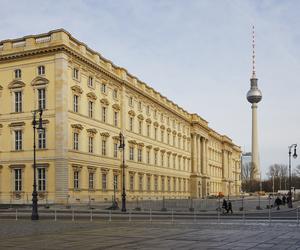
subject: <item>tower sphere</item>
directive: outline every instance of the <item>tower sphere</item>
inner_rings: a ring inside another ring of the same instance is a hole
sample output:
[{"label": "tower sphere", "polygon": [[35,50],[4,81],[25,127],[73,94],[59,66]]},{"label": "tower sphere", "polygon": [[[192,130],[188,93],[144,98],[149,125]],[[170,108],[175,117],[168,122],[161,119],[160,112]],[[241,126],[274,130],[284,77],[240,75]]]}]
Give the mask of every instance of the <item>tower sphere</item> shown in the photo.
[{"label": "tower sphere", "polygon": [[261,91],[257,88],[253,89],[252,88],[248,91],[247,96],[247,98],[248,102],[253,103],[257,103],[261,101],[262,99],[262,95]]},{"label": "tower sphere", "polygon": [[249,91],[247,93],[247,98],[248,102],[253,103],[251,104],[256,103],[257,103],[261,101],[262,99],[262,94],[260,90],[258,88],[257,84],[257,80],[256,78],[252,78],[250,79],[251,83],[251,87]]}]

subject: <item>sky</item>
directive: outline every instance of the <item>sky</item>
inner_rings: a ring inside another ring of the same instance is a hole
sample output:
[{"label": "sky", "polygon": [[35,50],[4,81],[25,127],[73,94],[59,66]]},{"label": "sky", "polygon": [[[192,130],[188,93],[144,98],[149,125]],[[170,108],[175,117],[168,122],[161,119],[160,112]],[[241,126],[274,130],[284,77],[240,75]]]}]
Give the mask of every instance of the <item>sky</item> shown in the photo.
[{"label": "sky", "polygon": [[[131,73],[191,113],[196,113],[209,122],[209,126],[222,134],[226,134],[246,152],[251,151],[251,106],[246,99],[246,94],[249,89],[252,66],[252,25],[255,25],[256,39],[256,73],[263,98],[258,107],[259,142],[262,177],[264,177],[269,166],[275,163],[288,164],[288,146],[297,142],[300,154],[300,87],[299,81],[300,57],[300,1],[258,0],[222,0],[200,0],[196,1],[186,0],[146,0],[113,0],[109,1],[83,0],[62,1],[0,0],[1,11],[0,40],[47,32],[54,29],[63,28],[70,32],[73,36],[118,65],[125,68]],[[293,166],[300,165],[300,157],[292,161]]]}]

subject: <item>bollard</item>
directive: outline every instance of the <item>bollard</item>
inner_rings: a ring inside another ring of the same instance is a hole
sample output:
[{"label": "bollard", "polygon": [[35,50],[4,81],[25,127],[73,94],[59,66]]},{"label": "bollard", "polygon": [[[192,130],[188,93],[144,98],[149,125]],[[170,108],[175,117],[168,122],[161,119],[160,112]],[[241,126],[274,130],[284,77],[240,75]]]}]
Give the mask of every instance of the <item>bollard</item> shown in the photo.
[{"label": "bollard", "polygon": [[112,217],[111,210],[109,210],[109,222],[113,221],[112,220]]},{"label": "bollard", "polygon": [[17,222],[18,218],[18,210],[16,208],[16,217],[15,219]]},{"label": "bollard", "polygon": [[74,209],[73,207],[72,212],[72,221],[74,221],[75,220]]},{"label": "bollard", "polygon": [[196,211],[194,209],[194,223],[196,223]]},{"label": "bollard", "polygon": [[171,221],[172,225],[174,222],[174,215],[173,210],[172,208]]},{"label": "bollard", "polygon": [[220,209],[218,209],[218,223],[220,223]]},{"label": "bollard", "polygon": [[91,208],[90,213],[90,220],[92,223],[93,219],[93,210]]},{"label": "bollard", "polygon": [[57,221],[57,213],[55,208],[54,213],[54,220]]},{"label": "bollard", "polygon": [[245,209],[243,209],[243,222],[245,225]]},{"label": "bollard", "polygon": [[270,198],[269,199],[269,224],[271,224],[271,211]]},{"label": "bollard", "polygon": [[129,211],[129,221],[130,223],[132,218],[131,217],[131,208]]},{"label": "bollard", "polygon": [[152,211],[150,207],[150,211],[149,218],[151,224],[152,222]]}]

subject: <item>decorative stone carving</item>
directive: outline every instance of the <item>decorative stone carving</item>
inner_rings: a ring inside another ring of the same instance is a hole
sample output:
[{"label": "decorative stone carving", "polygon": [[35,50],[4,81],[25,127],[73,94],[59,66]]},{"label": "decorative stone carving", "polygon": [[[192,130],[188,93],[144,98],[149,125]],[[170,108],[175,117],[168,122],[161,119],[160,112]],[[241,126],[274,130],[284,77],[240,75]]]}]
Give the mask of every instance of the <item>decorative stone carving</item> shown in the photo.
[{"label": "decorative stone carving", "polygon": [[103,132],[99,134],[103,137],[107,137],[106,138],[110,136],[111,135],[107,132]]},{"label": "decorative stone carving", "polygon": [[87,132],[90,134],[95,135],[97,132],[98,131],[94,128],[89,128],[91,129],[87,129]]},{"label": "decorative stone carving", "polygon": [[109,105],[109,101],[105,98],[103,98],[99,101],[104,105]]},{"label": "decorative stone carving", "polygon": [[15,80],[11,82],[8,86],[9,89],[22,88],[26,86],[26,85],[23,81],[19,80]]},{"label": "decorative stone carving", "polygon": [[132,110],[131,110],[127,113],[131,116],[135,116],[136,115],[134,111]]},{"label": "decorative stone carving", "polygon": [[12,122],[14,123],[10,123],[9,126],[10,127],[16,127],[25,126],[25,122]]},{"label": "decorative stone carving", "polygon": [[119,104],[113,104],[112,107],[113,109],[119,111],[121,109]]},{"label": "decorative stone carving", "polygon": [[87,92],[87,97],[93,100],[97,100],[97,96],[94,94],[96,93],[90,92],[88,94]]},{"label": "decorative stone carving", "polygon": [[70,126],[74,129],[82,130],[84,127],[80,124],[73,124]]},{"label": "decorative stone carving", "polygon": [[141,114],[140,114],[136,117],[140,120],[144,120],[144,116]]},{"label": "decorative stone carving", "polygon": [[49,82],[49,80],[43,77],[39,76],[38,76],[32,80],[31,85],[34,86],[47,85]]},{"label": "decorative stone carving", "polygon": [[71,87],[72,91],[78,94],[82,94],[83,92],[82,88],[79,86],[75,85]]},{"label": "decorative stone carving", "polygon": [[152,120],[149,118],[148,119],[147,117],[146,122],[150,124],[152,123]]}]

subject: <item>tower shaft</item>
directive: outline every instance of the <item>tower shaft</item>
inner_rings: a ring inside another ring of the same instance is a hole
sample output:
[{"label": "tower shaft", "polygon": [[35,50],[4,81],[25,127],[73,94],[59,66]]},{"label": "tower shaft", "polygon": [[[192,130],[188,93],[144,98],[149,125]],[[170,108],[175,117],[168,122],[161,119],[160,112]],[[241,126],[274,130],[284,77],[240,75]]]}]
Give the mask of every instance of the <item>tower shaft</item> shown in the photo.
[{"label": "tower shaft", "polygon": [[252,155],[251,162],[252,166],[251,179],[254,179],[259,180],[260,176],[260,167],[259,156],[258,139],[258,135],[257,116],[257,107],[258,107],[256,103],[253,103],[251,107],[252,109]]}]

